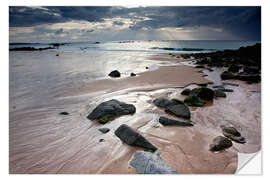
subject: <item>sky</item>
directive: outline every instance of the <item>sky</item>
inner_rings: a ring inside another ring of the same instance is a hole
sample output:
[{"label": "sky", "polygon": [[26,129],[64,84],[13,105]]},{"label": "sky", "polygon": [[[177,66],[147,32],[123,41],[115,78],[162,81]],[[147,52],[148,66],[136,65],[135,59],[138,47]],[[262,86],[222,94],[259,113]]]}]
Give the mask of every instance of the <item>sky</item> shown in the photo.
[{"label": "sky", "polygon": [[114,6],[110,7],[100,6],[99,7],[89,6],[82,7],[78,6],[59,6],[39,7],[11,6],[9,9],[9,40],[11,43],[18,42],[35,42],[40,43],[63,42],[100,41],[141,40],[257,40],[261,41],[261,7],[246,7],[242,6],[238,7],[217,7],[211,6],[195,7],[172,6],[152,7],[131,7],[133,8]]}]

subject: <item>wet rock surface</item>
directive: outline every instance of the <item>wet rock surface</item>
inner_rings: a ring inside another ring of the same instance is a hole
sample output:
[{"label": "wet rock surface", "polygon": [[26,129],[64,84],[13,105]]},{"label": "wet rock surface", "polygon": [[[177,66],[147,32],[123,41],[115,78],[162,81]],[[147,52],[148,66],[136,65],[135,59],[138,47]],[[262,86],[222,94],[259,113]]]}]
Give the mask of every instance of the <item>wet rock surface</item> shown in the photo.
[{"label": "wet rock surface", "polygon": [[183,119],[173,119],[162,116],[159,118],[159,122],[163,125],[165,126],[170,125],[186,126],[194,126],[195,123],[194,122]]},{"label": "wet rock surface", "polygon": [[137,173],[142,174],[179,174],[175,169],[171,167],[160,157],[160,153],[158,152],[154,153],[142,151],[136,151],[136,152],[133,158],[130,163],[131,166],[135,168],[136,168]]},{"label": "wet rock surface", "polygon": [[212,89],[204,87],[199,87],[201,88],[196,88],[191,90],[190,96],[196,96],[202,99],[203,100],[213,100],[214,96],[214,91]]},{"label": "wet rock surface", "polygon": [[127,104],[123,102],[118,101],[118,100],[113,99],[102,103],[95,108],[87,117],[87,118],[92,120],[96,119],[105,118],[112,118],[117,116],[124,115],[132,114],[136,112],[136,110],[135,106],[131,104]]},{"label": "wet rock surface", "polygon": [[236,142],[244,144],[245,142],[246,144],[246,141],[244,137],[240,135],[242,134],[241,133],[233,127],[225,127],[223,128],[222,129],[223,135]]},{"label": "wet rock surface", "polygon": [[176,105],[182,102],[178,102],[174,100],[170,100],[165,98],[158,98],[154,100],[153,103],[157,106],[162,108],[166,108],[170,106]]},{"label": "wet rock surface", "polygon": [[170,113],[178,117],[182,117],[185,118],[190,119],[190,111],[188,107],[184,104],[180,104],[176,105],[170,106],[165,109],[165,112]]},{"label": "wet rock surface", "polygon": [[115,131],[115,135],[125,143],[132,146],[141,147],[152,151],[156,151],[158,149],[153,145],[145,138],[137,132],[128,126],[124,124],[123,124]]},{"label": "wet rock surface", "polygon": [[217,136],[219,137],[214,138],[213,142],[210,146],[210,151],[219,151],[229,148],[233,145],[230,139],[227,138],[222,136]]},{"label": "wet rock surface", "polygon": [[190,95],[189,97],[185,98],[184,103],[189,106],[202,107],[205,105],[205,102],[195,95]]}]

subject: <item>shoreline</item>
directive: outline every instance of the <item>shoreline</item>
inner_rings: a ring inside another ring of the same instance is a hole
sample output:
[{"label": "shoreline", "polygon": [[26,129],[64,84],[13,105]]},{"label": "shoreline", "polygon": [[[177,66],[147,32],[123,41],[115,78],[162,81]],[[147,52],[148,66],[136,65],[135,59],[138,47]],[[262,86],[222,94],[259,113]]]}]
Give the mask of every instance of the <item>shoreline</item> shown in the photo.
[{"label": "shoreline", "polygon": [[[86,96],[88,103],[85,102],[75,107],[75,116],[68,117],[80,128],[78,132],[74,132],[75,138],[69,135],[70,141],[63,140],[63,147],[57,149],[53,157],[46,162],[42,158],[29,169],[22,170],[18,167],[13,166],[16,160],[12,161],[10,173],[92,173],[119,174],[136,173],[135,169],[128,164],[136,150],[141,150],[141,148],[132,147],[124,144],[113,134],[116,128],[125,123],[140,132],[151,142],[157,146],[162,158],[171,166],[183,174],[197,173],[201,174],[208,173],[235,173],[237,166],[237,151],[246,152],[252,152],[260,149],[260,143],[256,145],[256,141],[260,138],[260,122],[253,122],[249,116],[254,115],[257,121],[260,121],[260,102],[255,103],[256,111],[252,111],[254,104],[245,104],[238,112],[235,109],[241,101],[245,102],[260,99],[260,94],[256,96],[252,95],[251,90],[260,91],[260,84],[256,84],[248,85],[244,82],[236,80],[230,80],[230,82],[236,82],[241,86],[237,87],[230,87],[236,92],[227,93],[227,98],[223,99],[219,98],[214,100],[214,104],[200,108],[190,108],[192,116],[192,120],[197,124],[193,127],[166,127],[154,128],[158,123],[158,117],[161,115],[172,117],[153,105],[152,100],[158,97],[173,98],[183,99],[184,98],[180,93],[186,87],[196,87],[196,84],[204,84],[212,81],[216,84],[220,80],[212,79],[211,73],[215,73],[218,69],[214,68],[214,72],[209,72],[206,70],[190,67],[180,63],[178,66],[161,66],[156,70],[147,70],[134,77],[128,77],[117,79],[108,79],[98,80],[79,87],[73,87],[58,95],[57,98],[67,98],[75,99],[80,96]],[[100,103],[113,98],[135,105],[137,109],[136,114],[132,115],[122,116],[102,126],[96,122],[86,119],[86,115],[90,112]],[[220,125],[227,124],[238,125],[239,121],[245,128],[256,125],[259,125],[255,131],[250,129],[241,129],[248,143],[243,145],[234,143],[233,147],[218,153],[213,153],[209,151],[209,145],[214,137],[221,134]],[[56,157],[60,158],[58,154],[70,146],[79,148],[78,150],[68,149],[61,159],[54,161]],[[46,146],[43,153],[36,152],[36,156],[40,155],[49,156],[49,152],[51,146]],[[106,134],[99,133],[97,129],[101,127],[107,127],[112,130]],[[226,119],[227,114],[222,111],[227,108],[232,111],[230,117]],[[166,56],[156,60],[170,60],[167,52]],[[189,61],[178,58],[170,58],[178,62]],[[98,143],[99,138],[105,139],[105,142]],[[208,74],[209,80],[203,77],[204,73]],[[238,101],[229,102],[235,98]],[[83,107],[82,110],[76,108]]]}]

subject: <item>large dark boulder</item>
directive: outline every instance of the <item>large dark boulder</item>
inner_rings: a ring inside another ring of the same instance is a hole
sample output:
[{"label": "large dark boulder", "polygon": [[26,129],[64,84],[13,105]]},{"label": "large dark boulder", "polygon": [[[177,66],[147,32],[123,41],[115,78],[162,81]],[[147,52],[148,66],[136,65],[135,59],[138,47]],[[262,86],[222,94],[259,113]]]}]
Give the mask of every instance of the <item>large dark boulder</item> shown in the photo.
[{"label": "large dark boulder", "polygon": [[136,152],[133,158],[130,163],[131,166],[135,168],[138,174],[178,174],[178,173],[175,169],[171,167],[160,157],[160,153],[158,152],[153,153],[144,151],[136,151]]},{"label": "large dark boulder", "polygon": [[102,119],[113,118],[122,115],[132,114],[136,112],[136,110],[135,106],[131,104],[127,104],[123,102],[118,101],[118,100],[113,99],[108,101],[107,101],[100,104],[87,116],[87,118],[92,120],[97,119]]},{"label": "large dark boulder", "polygon": [[181,101],[171,100],[169,100],[165,98],[158,98],[153,101],[153,102],[156,106],[164,108],[175,105],[180,104],[181,104]]},{"label": "large dark boulder", "polygon": [[115,131],[115,135],[119,138],[125,143],[132,146],[141,147],[145,148],[152,151],[156,151],[158,149],[153,145],[145,138],[137,132],[128,126],[124,124],[123,124]]},{"label": "large dark boulder", "polygon": [[194,122],[182,119],[172,119],[162,116],[159,118],[159,122],[163,125],[165,126],[170,125],[186,126],[194,126],[195,123]]},{"label": "large dark boulder", "polygon": [[176,105],[170,106],[165,109],[165,112],[170,113],[176,116],[185,118],[190,119],[190,111],[188,107],[184,104],[180,104]]},{"label": "large dark boulder", "polygon": [[119,71],[115,70],[111,72],[108,74],[110,77],[120,77],[121,75]]},{"label": "large dark boulder", "polygon": [[214,137],[213,144],[210,145],[210,151],[218,151],[223,150],[229,148],[233,145],[230,139],[227,138],[222,136],[219,136],[215,138]]},{"label": "large dark boulder", "polygon": [[240,135],[242,134],[241,133],[233,127],[223,127],[222,129],[223,135],[236,142],[244,144],[242,143],[246,143],[246,141],[244,137]]},{"label": "large dark boulder", "polygon": [[204,87],[199,87],[201,88],[196,88],[192,90],[191,91],[190,96],[196,96],[202,99],[203,100],[213,100],[214,96],[214,91],[212,89]]}]

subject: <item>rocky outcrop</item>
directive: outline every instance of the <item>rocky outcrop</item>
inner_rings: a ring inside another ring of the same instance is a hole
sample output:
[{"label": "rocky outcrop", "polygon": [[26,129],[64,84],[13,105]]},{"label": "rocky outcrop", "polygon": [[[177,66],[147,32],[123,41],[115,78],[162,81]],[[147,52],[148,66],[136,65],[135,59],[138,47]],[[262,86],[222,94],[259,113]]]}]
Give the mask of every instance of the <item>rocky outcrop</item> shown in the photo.
[{"label": "rocky outcrop", "polygon": [[115,131],[115,135],[119,138],[125,143],[132,146],[142,147],[148,150],[155,151],[158,149],[153,145],[145,138],[137,132],[128,126],[124,124],[123,124]]},{"label": "rocky outcrop", "polygon": [[135,168],[136,168],[137,173],[142,174],[179,174],[175,169],[171,167],[160,157],[160,153],[158,152],[154,153],[143,151],[136,151],[136,152],[133,158],[130,163],[131,166]]},{"label": "rocky outcrop", "polygon": [[183,119],[172,119],[162,116],[159,118],[159,122],[163,125],[165,126],[170,125],[185,126],[194,126],[195,123],[194,122]]},{"label": "rocky outcrop", "polygon": [[134,105],[130,104],[127,104],[123,102],[118,101],[118,100],[113,99],[102,103],[95,108],[87,117],[87,118],[92,120],[96,119],[100,119],[102,118],[104,119],[109,118],[113,118],[122,115],[132,114],[135,113],[136,109]]},{"label": "rocky outcrop", "polygon": [[210,151],[220,151],[231,147],[232,145],[232,144],[231,140],[227,138],[222,136],[219,136],[215,138],[214,137],[213,144],[210,145]]}]

